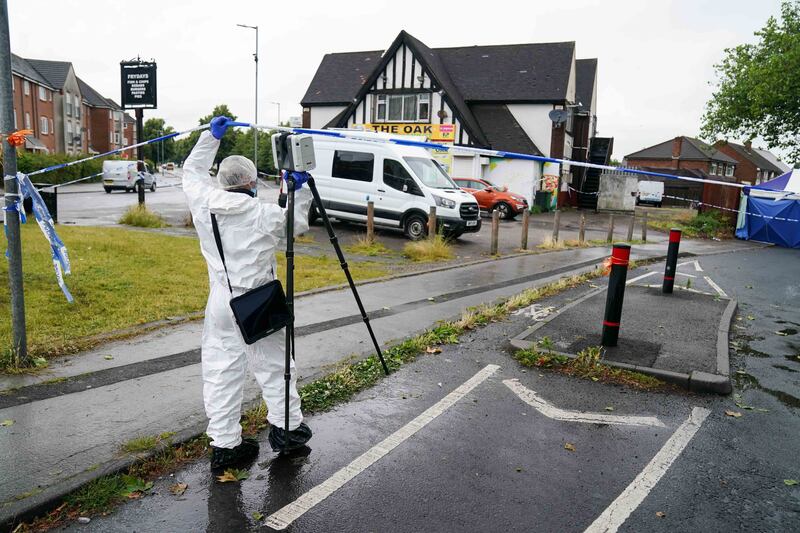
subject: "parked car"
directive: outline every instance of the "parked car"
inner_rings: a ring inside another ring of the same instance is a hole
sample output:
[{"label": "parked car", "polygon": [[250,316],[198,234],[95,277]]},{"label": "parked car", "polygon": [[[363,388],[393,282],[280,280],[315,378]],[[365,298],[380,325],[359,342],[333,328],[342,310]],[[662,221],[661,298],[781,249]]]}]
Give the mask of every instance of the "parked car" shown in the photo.
[{"label": "parked car", "polygon": [[[401,229],[411,240],[419,240],[427,235],[428,214],[430,207],[436,207],[438,225],[444,235],[450,238],[457,238],[467,232],[478,232],[481,227],[479,207],[474,198],[460,189],[428,151],[423,148],[314,135],[316,169],[312,172],[325,208],[331,217],[345,221],[365,222],[367,218],[367,202],[374,201],[374,225]],[[313,222],[318,217],[313,204],[308,218]]]},{"label": "parked car", "polygon": [[656,181],[639,181],[638,186],[638,191],[636,201],[637,205],[644,203],[653,205],[660,208],[662,205],[664,190],[664,183]]},{"label": "parked car", "polygon": [[523,211],[528,208],[528,202],[523,196],[508,192],[506,187],[498,187],[487,181],[482,179],[473,179],[455,178],[454,180],[461,188],[474,196],[482,210],[489,211],[498,210],[502,218],[510,220]]},{"label": "parked car", "polygon": [[175,165],[173,162],[169,162],[167,163],[166,164],[166,170],[171,171],[175,170]]},{"label": "parked car", "polygon": [[134,191],[139,180],[144,180],[144,187],[155,193],[157,185],[155,177],[146,163],[142,161],[112,160],[103,161],[102,174],[103,187],[106,193],[110,193],[113,190],[124,190],[128,192]]}]

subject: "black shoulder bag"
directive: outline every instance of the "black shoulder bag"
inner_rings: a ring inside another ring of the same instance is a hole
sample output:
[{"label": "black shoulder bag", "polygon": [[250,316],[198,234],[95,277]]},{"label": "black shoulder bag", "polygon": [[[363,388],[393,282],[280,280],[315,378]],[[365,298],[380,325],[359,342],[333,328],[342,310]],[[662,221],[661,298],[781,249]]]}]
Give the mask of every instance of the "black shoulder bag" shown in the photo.
[{"label": "black shoulder bag", "polygon": [[[241,295],[231,298],[230,305],[236,322],[246,343],[251,344],[285,327],[290,321],[290,314],[287,306],[285,293],[279,280],[275,279],[265,284],[248,291]],[[218,224],[215,216],[212,212],[211,217],[214,236],[218,251],[224,267],[229,290],[233,295],[224,255]]]}]

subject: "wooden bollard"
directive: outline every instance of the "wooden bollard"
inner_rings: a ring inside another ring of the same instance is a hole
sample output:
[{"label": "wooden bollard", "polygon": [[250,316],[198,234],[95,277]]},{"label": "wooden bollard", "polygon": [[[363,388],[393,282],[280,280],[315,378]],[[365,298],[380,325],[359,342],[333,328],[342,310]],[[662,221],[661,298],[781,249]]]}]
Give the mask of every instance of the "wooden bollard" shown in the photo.
[{"label": "wooden bollard", "polygon": [[629,217],[629,221],[627,231],[627,242],[629,242],[633,240],[634,227],[635,221],[635,215],[633,215]]},{"label": "wooden bollard", "polygon": [[607,242],[610,243],[613,241],[614,223],[615,222],[614,218],[614,214],[611,214],[609,218],[609,225],[607,237]]},{"label": "wooden bollard", "polygon": [[521,241],[521,250],[527,250],[528,242],[528,236],[529,224],[530,212],[527,208],[523,212],[522,222]]},{"label": "wooden bollard", "polygon": [[428,235],[430,239],[434,239],[436,235],[437,231],[436,210],[436,206],[429,206],[428,227]]},{"label": "wooden bollard", "polygon": [[558,242],[560,226],[560,210],[556,209],[554,212],[553,226],[552,237],[552,242],[554,243]]},{"label": "wooden bollard", "polygon": [[491,249],[490,251],[491,255],[498,255],[499,224],[500,220],[500,215],[499,210],[494,209],[492,213],[492,221],[491,244]]},{"label": "wooden bollard", "polygon": [[579,232],[579,243],[582,244],[585,242],[585,230],[586,220],[585,213],[582,212],[580,217]]},{"label": "wooden bollard", "polygon": [[647,211],[644,211],[643,216],[641,230],[641,240],[646,243],[647,237],[647,225],[648,215]]},{"label": "wooden bollard", "polygon": [[367,239],[370,243],[374,243],[374,201],[368,201],[367,206]]}]

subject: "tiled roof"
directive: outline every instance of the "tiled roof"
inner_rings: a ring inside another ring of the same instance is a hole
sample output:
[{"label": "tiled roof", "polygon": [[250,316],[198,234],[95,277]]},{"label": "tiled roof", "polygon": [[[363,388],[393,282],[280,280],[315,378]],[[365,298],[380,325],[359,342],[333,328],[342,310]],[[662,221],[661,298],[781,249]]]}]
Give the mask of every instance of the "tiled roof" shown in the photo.
[{"label": "tiled roof", "polygon": [[[692,137],[682,136],[681,151],[678,159],[687,160],[718,161],[735,164],[737,161],[700,140]],[[672,154],[673,138],[658,144],[624,156],[628,159],[672,159]]]},{"label": "tiled roof", "polygon": [[726,144],[742,157],[746,159],[760,169],[774,172],[778,175],[785,171],[764,157],[756,150],[752,148],[747,148],[746,146],[728,141],[719,141]]},{"label": "tiled roof", "polygon": [[111,104],[101,95],[83,80],[81,78],[77,78],[82,97],[89,106],[100,108],[112,108]]},{"label": "tiled roof", "polygon": [[481,104],[470,106],[473,113],[488,141],[489,145],[492,149],[536,155],[542,155],[542,153],[525,132],[505,105],[499,104]]},{"label": "tiled roof", "polygon": [[29,63],[27,59],[23,58],[12,53],[11,58],[12,72],[13,72],[23,77],[50,88],[51,89],[55,88]]},{"label": "tiled roof", "polygon": [[32,59],[27,59],[28,63],[32,65],[49,83],[53,87],[59,89],[63,88],[72,65],[70,62]]},{"label": "tiled roof", "polygon": [[576,101],[582,105],[578,109],[581,111],[592,111],[596,112],[596,110],[591,110],[592,101],[592,97],[594,93],[594,86],[596,78],[597,66],[597,58],[590,59],[580,59],[576,61]]}]

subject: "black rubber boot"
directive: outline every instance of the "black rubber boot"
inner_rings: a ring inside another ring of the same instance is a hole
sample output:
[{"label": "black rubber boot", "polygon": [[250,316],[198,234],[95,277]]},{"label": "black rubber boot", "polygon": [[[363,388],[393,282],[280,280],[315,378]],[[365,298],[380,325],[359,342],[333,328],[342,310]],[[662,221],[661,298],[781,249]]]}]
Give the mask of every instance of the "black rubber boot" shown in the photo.
[{"label": "black rubber boot", "polygon": [[312,436],[312,431],[305,423],[301,423],[296,429],[288,432],[289,436],[288,446],[285,445],[286,441],[286,434],[285,430],[273,425],[270,430],[268,437],[270,444],[274,452],[280,452],[296,450],[305,446]]},{"label": "black rubber boot", "polygon": [[258,456],[259,450],[259,445],[256,439],[252,437],[245,437],[239,445],[233,448],[220,448],[212,446],[211,465],[211,470],[217,470],[224,469],[236,466],[241,466],[253,460]]}]

